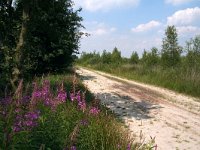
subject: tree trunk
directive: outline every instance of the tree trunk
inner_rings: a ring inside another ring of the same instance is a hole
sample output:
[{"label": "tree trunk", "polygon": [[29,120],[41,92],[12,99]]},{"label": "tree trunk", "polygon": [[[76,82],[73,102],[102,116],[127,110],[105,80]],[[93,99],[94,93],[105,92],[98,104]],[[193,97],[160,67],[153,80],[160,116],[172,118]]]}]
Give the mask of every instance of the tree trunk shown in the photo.
[{"label": "tree trunk", "polygon": [[18,42],[16,47],[15,54],[15,65],[12,70],[12,75],[11,84],[13,89],[15,90],[17,86],[17,82],[19,81],[20,76],[22,73],[21,61],[23,53],[22,50],[25,43],[25,41],[27,30],[27,24],[29,20],[29,6],[28,2],[24,1],[26,2],[23,2],[23,6],[22,19],[22,24],[20,33]]}]

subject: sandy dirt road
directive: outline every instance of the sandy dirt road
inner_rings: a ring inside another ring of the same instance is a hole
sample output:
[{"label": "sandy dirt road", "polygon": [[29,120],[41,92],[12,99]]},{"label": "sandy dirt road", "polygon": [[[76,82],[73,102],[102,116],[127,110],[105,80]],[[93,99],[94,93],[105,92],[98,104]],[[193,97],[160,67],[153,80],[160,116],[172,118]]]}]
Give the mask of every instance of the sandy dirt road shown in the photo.
[{"label": "sandy dirt road", "polygon": [[87,70],[80,67],[77,71],[81,78],[90,91],[94,93],[97,98],[100,99],[102,104],[109,108],[118,116],[122,119],[129,128],[131,132],[138,136],[142,133],[146,141],[150,140],[150,136],[155,138],[159,150],[200,150],[200,99],[197,99],[180,94],[166,89],[131,81],[112,76],[108,74],[96,71]]}]

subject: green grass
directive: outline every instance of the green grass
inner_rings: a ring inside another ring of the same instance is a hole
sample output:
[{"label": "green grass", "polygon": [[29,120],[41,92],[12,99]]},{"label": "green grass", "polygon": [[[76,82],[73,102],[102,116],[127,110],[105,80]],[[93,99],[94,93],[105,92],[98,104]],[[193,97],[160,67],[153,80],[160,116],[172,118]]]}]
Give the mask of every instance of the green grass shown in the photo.
[{"label": "green grass", "polygon": [[78,64],[81,66],[87,67],[93,69],[105,72],[125,78],[132,80],[140,81],[141,82],[159,86],[163,87],[182,93],[196,97],[200,97],[200,72],[196,71],[192,71],[183,67],[171,68],[167,68],[163,69],[162,67],[158,66],[152,67],[148,67],[140,64],[136,65],[124,64],[104,64],[98,63],[100,64],[90,65],[84,64],[86,65]]},{"label": "green grass", "polygon": [[[128,145],[132,145],[130,149],[146,149],[151,149],[154,143],[151,141],[141,147],[141,143],[137,143],[130,135],[128,131],[120,121],[107,109],[99,104],[94,103],[94,97],[83,85],[79,79],[75,80],[72,75],[52,75],[44,78],[36,78],[35,80],[39,85],[43,87],[42,82],[46,80],[50,81],[50,94],[55,95],[55,97],[58,91],[60,83],[63,83],[68,95],[76,87],[75,91],[86,91],[85,100],[86,98],[86,108],[83,112],[78,106],[78,102],[69,100],[69,95],[66,101],[60,104],[53,111],[50,107],[43,104],[41,99],[37,100],[37,104],[30,103],[17,105],[16,101],[20,98],[14,94],[12,101],[9,105],[4,105],[0,103],[0,146],[0,150],[7,150],[11,149],[16,150],[60,150],[67,149],[71,150],[74,145],[77,150],[127,150]],[[25,127],[21,131],[17,132],[14,131],[13,126],[15,123],[16,114],[20,115],[16,112],[17,108],[20,108],[20,114],[25,113],[33,109],[40,111],[40,115],[37,121],[38,125],[28,131]],[[32,95],[33,88],[32,90],[31,83],[24,87],[23,96]],[[96,115],[91,114],[90,111],[92,107],[100,108],[100,112]],[[6,116],[1,112],[6,111]]]}]

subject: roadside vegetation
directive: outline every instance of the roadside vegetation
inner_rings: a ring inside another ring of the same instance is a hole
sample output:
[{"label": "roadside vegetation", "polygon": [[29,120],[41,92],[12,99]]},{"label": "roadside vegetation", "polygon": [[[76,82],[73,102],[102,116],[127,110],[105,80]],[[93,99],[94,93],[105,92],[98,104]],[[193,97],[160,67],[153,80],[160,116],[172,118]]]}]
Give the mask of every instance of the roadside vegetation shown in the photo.
[{"label": "roadside vegetation", "polygon": [[22,80],[20,83],[14,95],[12,96],[8,95],[0,100],[0,149],[3,150],[15,149],[24,150],[30,149],[31,150],[84,150],[92,149],[97,150],[105,149],[114,150],[120,149],[124,150],[140,149],[153,149],[153,140],[147,144],[134,141],[133,135],[131,138],[126,128],[118,121],[116,119],[112,113],[102,106],[100,105],[99,101],[95,100],[91,93],[89,93],[75,76],[67,75],[52,75],[54,76],[49,76],[42,79],[40,78],[35,79],[31,86],[24,86]]},{"label": "roadside vegetation", "polygon": [[82,19],[79,15],[80,9],[74,10],[72,0],[50,0],[46,1],[40,0],[1,0],[0,5],[0,150],[99,150],[105,149],[112,150],[152,149],[154,141],[153,139],[149,143],[145,143],[134,140],[134,134],[131,138],[128,131],[124,126],[111,112],[101,105],[73,74],[74,74],[72,65],[78,52],[80,38],[85,33],[79,32],[83,27],[81,23]]},{"label": "roadside vegetation", "polygon": [[86,67],[102,71],[130,79],[163,87],[183,93],[196,97],[200,97],[200,35],[198,35],[186,42],[186,46],[184,47],[179,46],[178,41],[178,35],[175,26],[168,26],[165,33],[165,37],[163,38],[163,42],[161,50],[159,50],[155,47],[148,51],[145,49],[140,59],[136,51],[135,50],[129,58],[123,58],[120,51],[115,47],[112,52],[107,52],[105,49],[102,54],[96,53],[97,52],[87,53],[83,52],[79,59],[77,61],[77,65]]}]

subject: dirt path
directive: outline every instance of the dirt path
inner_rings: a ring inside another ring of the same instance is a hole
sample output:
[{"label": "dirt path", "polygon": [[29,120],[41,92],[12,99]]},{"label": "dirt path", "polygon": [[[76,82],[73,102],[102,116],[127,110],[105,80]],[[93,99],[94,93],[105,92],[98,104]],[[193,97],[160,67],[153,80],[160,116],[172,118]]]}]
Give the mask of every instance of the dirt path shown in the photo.
[{"label": "dirt path", "polygon": [[101,100],[101,103],[105,105],[112,110],[121,118],[125,121],[126,125],[128,125],[130,130],[135,134],[139,136],[142,130],[142,132],[147,142],[150,138],[150,136],[156,138],[156,142],[159,150],[200,150],[200,100],[182,95],[169,90],[127,80],[112,76],[101,72],[87,70],[82,68],[77,70],[77,72],[82,78],[84,84],[95,94],[97,98]]}]

